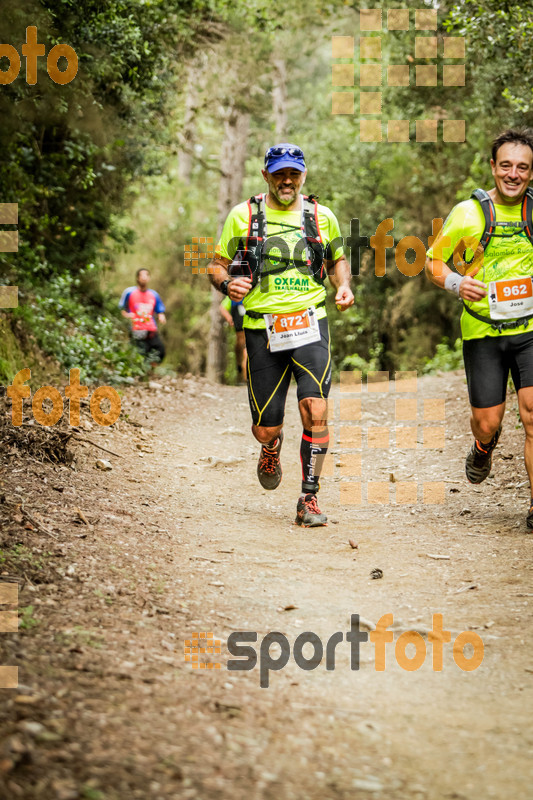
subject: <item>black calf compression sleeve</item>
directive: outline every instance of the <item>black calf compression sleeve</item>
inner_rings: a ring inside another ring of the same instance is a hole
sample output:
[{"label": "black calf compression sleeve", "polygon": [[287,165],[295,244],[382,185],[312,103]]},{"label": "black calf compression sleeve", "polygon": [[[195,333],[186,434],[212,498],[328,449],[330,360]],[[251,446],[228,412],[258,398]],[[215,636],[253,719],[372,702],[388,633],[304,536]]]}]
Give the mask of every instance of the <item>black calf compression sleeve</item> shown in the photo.
[{"label": "black calf compression sleeve", "polygon": [[304,494],[311,493],[317,493],[319,488],[319,478],[323,464],[324,458],[327,452],[329,441],[329,432],[327,426],[319,430],[315,428],[312,432],[304,429],[302,436],[300,453],[302,466],[302,491]]}]

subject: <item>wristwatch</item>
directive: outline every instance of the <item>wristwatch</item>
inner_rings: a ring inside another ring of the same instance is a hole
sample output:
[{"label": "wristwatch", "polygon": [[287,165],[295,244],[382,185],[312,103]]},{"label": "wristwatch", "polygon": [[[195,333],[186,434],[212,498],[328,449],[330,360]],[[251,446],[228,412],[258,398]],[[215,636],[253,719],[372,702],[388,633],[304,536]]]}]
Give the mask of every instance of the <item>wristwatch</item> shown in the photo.
[{"label": "wristwatch", "polygon": [[219,287],[219,291],[223,294],[227,296],[228,294],[228,286],[231,281],[230,279],[226,279],[221,283]]}]

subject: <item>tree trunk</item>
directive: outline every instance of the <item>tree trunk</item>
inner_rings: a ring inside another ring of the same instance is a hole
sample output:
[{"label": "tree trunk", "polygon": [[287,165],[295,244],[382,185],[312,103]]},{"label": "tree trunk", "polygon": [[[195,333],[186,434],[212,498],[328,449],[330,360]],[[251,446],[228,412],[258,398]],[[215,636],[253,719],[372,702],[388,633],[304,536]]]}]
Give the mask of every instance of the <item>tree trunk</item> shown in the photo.
[{"label": "tree trunk", "polygon": [[273,112],[276,142],[280,142],[284,140],[286,136],[287,122],[287,77],[285,60],[280,59],[273,59],[272,64],[273,70],[272,74],[273,86],[272,90]]},{"label": "tree trunk", "polygon": [[[249,127],[249,114],[233,106],[227,115],[224,126],[224,139],[221,151],[221,168],[222,172],[219,189],[218,208],[218,221],[217,240],[220,235],[225,220],[232,207],[238,203],[241,197],[246,159],[246,149]],[[211,293],[210,322],[206,375],[209,380],[215,382],[221,382],[224,368],[225,344],[222,325],[223,321],[219,308],[220,303],[223,298],[220,292],[212,288]]]},{"label": "tree trunk", "polygon": [[189,185],[192,171],[195,135],[196,118],[198,110],[199,91],[204,65],[198,58],[195,62],[190,65],[188,73],[185,105],[183,126],[180,137],[178,157],[178,170],[180,178],[185,183]]}]

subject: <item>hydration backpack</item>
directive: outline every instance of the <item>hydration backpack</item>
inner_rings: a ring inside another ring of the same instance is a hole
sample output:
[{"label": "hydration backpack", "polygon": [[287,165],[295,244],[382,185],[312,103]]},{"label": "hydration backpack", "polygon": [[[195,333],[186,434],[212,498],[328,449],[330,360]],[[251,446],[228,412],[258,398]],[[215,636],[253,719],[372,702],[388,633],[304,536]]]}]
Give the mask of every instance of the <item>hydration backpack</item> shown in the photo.
[{"label": "hydration backpack", "polygon": [[[301,261],[283,255],[272,257],[277,262],[281,262],[280,266],[270,266],[263,271],[264,260],[268,258],[268,253],[265,249],[266,243],[270,242],[276,247],[276,241],[282,237],[267,237],[267,226],[264,193],[250,198],[247,202],[249,218],[246,240],[240,239],[237,250],[228,271],[229,276],[244,275],[251,278],[254,287],[263,275],[277,274],[295,266],[309,274],[319,283],[323,284],[326,276],[324,266],[325,250],[323,246],[318,221],[318,205],[314,195],[302,196],[302,219],[300,227],[290,226],[303,232]],[[281,246],[285,246],[284,242],[280,241]]]},{"label": "hydration backpack", "polygon": [[[507,228],[519,228],[524,231],[528,239],[533,247],[533,189],[528,186],[522,201],[520,221],[507,221],[497,222],[494,203],[491,197],[485,190],[478,188],[472,192],[471,197],[479,202],[484,215],[485,226],[479,243],[485,251],[493,237],[510,237],[517,234],[517,232],[495,234],[496,227]],[[477,313],[463,301],[464,309],[473,317],[488,324],[500,333],[505,330],[518,328],[522,325],[526,328],[533,315],[529,315],[506,322],[495,322],[490,318]],[[468,261],[464,260],[468,264],[473,262],[475,255]]]},{"label": "hydration backpack", "polygon": [[480,241],[481,246],[485,250],[493,237],[505,237],[516,235],[516,232],[508,234],[504,233],[498,234],[495,233],[496,226],[505,228],[510,227],[515,228],[519,227],[524,230],[531,244],[533,245],[533,189],[528,186],[523,198],[521,210],[522,217],[521,221],[513,221],[497,222],[496,218],[494,202],[490,196],[484,189],[478,188],[472,192],[471,197],[479,202],[484,215],[485,225]]}]

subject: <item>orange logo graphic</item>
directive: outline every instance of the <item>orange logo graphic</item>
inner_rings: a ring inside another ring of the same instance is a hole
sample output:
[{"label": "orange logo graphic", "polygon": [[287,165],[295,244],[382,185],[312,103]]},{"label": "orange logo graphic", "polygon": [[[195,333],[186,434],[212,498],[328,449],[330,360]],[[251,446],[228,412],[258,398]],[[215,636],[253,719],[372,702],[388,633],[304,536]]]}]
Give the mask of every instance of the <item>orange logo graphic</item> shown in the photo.
[{"label": "orange logo graphic", "polygon": [[206,656],[221,655],[221,645],[220,640],[214,640],[212,632],[194,632],[190,640],[185,640],[184,649],[184,660],[191,663],[192,669],[221,669],[221,663],[208,660],[200,660],[200,656]]}]

